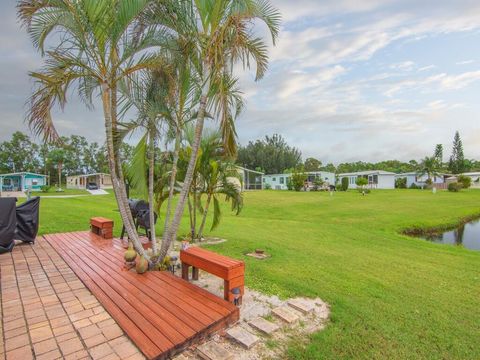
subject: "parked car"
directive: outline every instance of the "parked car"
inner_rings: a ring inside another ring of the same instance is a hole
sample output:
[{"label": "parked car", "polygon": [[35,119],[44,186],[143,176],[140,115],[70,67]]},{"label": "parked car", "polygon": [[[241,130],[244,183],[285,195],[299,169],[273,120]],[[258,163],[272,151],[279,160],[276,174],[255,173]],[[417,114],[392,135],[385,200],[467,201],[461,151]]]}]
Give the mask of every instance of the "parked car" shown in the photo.
[{"label": "parked car", "polygon": [[98,185],[94,182],[89,182],[86,187],[88,191],[89,190],[97,190],[99,189]]}]

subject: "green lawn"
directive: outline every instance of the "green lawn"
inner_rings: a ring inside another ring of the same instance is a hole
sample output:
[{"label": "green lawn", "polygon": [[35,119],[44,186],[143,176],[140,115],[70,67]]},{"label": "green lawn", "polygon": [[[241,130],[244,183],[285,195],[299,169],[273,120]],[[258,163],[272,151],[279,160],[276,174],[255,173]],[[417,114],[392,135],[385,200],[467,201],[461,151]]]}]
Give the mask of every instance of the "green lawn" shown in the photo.
[{"label": "green lawn", "polygon": [[57,192],[55,188],[52,187],[48,192],[37,191],[33,191],[31,196],[55,196],[76,195],[89,195],[91,194],[87,191],[82,189],[65,189],[64,187],[62,192]]},{"label": "green lawn", "polygon": [[[245,207],[240,216],[232,216],[225,207],[222,224],[214,235],[228,238],[228,242],[214,246],[215,251],[246,260],[247,267],[247,285],[261,291],[282,296],[299,296],[320,297],[331,305],[331,321],[325,330],[314,335],[306,349],[293,343],[288,354],[290,358],[311,359],[339,358],[384,359],[480,359],[480,253],[452,246],[440,245],[398,234],[401,229],[414,226],[433,226],[456,223],[461,217],[480,213],[480,191],[473,190],[456,193],[440,192],[435,195],[427,191],[413,190],[375,191],[365,197],[355,192],[337,193],[331,198],[328,193],[301,193],[274,191],[250,192],[245,194]],[[113,197],[109,195],[61,199],[42,199],[41,233],[87,229],[89,216],[102,215],[119,220]],[[265,248],[272,258],[260,261],[242,255],[258,247]],[[185,222],[182,232],[186,234]]]}]

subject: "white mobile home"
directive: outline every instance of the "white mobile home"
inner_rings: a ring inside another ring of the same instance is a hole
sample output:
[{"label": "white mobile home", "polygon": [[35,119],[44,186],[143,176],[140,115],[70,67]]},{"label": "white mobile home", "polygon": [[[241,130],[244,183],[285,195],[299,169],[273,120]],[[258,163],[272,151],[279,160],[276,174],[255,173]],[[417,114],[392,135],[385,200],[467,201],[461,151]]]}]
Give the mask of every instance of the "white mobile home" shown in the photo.
[{"label": "white mobile home", "polygon": [[[287,190],[288,188],[287,184],[291,176],[290,172],[286,174],[275,174],[263,175],[262,180],[263,188],[270,188],[276,190]],[[310,189],[316,179],[322,179],[325,185],[331,185],[335,184],[335,174],[330,172],[317,171],[313,172],[306,172],[307,177],[306,186]]]},{"label": "white mobile home", "polygon": [[[423,174],[425,175],[420,175],[415,172],[406,172],[408,173],[403,173],[395,175],[395,179],[406,178],[406,184],[407,188],[412,186],[412,184],[421,187],[425,186],[429,175]],[[431,180],[433,185],[438,185],[438,187],[443,187],[445,183],[445,179],[449,176],[445,174],[439,174],[436,176],[432,176]]]},{"label": "white mobile home", "polygon": [[463,175],[471,178],[472,182],[471,187],[474,188],[480,188],[480,172],[469,172],[461,174]]},{"label": "white mobile home", "polygon": [[381,170],[370,170],[366,171],[347,173],[342,173],[338,175],[340,182],[344,178],[348,178],[349,182],[349,187],[351,188],[356,186],[357,178],[362,177],[366,178],[368,181],[367,187],[373,189],[395,189],[395,173]]},{"label": "white mobile home", "polygon": [[110,174],[102,173],[96,173],[92,174],[84,174],[69,176],[67,176],[67,189],[86,189],[88,184],[94,184],[100,189],[108,189],[112,188],[112,180]]}]

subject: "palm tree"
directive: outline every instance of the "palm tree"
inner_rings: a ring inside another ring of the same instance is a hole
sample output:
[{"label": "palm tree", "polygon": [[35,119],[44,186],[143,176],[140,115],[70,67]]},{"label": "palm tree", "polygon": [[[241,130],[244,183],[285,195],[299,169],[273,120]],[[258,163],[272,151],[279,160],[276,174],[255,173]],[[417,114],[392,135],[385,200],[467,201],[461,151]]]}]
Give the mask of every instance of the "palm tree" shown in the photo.
[{"label": "palm tree", "polygon": [[[200,144],[209,97],[216,104],[215,109],[220,121],[220,126],[225,143],[232,146],[235,133],[230,109],[231,103],[224,101],[225,97],[213,90],[223,88],[222,83],[234,64],[240,62],[246,67],[250,67],[251,62],[256,62],[256,80],[261,79],[267,70],[268,59],[267,46],[261,38],[254,36],[251,27],[258,19],[267,25],[274,43],[279,31],[280,14],[267,0],[194,0],[194,1],[178,1],[176,13],[184,14],[184,21],[178,26],[179,34],[190,47],[189,57],[197,69],[202,87],[196,121],[194,141],[184,182],[171,224],[164,235],[160,255],[161,259],[165,256],[171,243],[176,237],[180,222],[190,190]],[[227,148],[228,152],[234,152],[233,148]]]},{"label": "palm tree", "polygon": [[[136,147],[133,158],[127,171],[130,181],[137,191],[147,195],[149,203],[150,216],[149,220],[153,254],[158,255],[155,231],[155,204],[156,199],[155,192],[155,159],[157,144],[161,136],[162,125],[168,124],[168,117],[166,101],[173,83],[170,72],[170,65],[164,62],[162,67],[151,71],[144,71],[132,81],[122,83],[120,89],[123,104],[122,113],[126,113],[134,106],[137,111],[137,119],[125,125],[130,132],[138,131],[140,127],[145,132]],[[148,174],[146,177],[145,165],[148,161]],[[159,168],[157,175],[161,172]]]},{"label": "palm tree", "polygon": [[66,153],[65,155],[65,150],[62,148],[58,148],[53,150],[49,153],[50,160],[55,163],[57,164],[57,168],[58,182],[57,191],[62,191],[61,187],[62,187],[61,177],[63,166],[63,162],[64,164]]},{"label": "palm tree", "polygon": [[[29,73],[36,83],[36,88],[31,97],[27,119],[32,129],[38,134],[43,133],[46,140],[55,140],[58,136],[51,115],[52,106],[58,105],[63,108],[66,104],[68,91],[73,85],[77,86],[79,95],[88,107],[93,107],[92,99],[96,92],[100,93],[102,101],[109,167],[114,191],[121,217],[129,237],[138,253],[148,258],[139,240],[129,208],[121,162],[118,156],[119,139],[117,106],[118,86],[120,81],[127,80],[137,72],[158,66],[159,57],[155,51],[169,40],[169,32],[158,23],[150,26],[142,26],[142,31],[135,31],[142,15],[150,10],[150,0],[98,0],[94,1],[80,0],[23,0],[18,2],[18,17],[27,30],[36,49],[40,51],[45,58],[45,66],[41,71]],[[47,38],[57,46],[47,48]]]},{"label": "palm tree", "polygon": [[243,198],[241,188],[231,179],[239,177],[235,164],[225,159],[219,159],[217,160],[211,159],[206,166],[202,167],[202,176],[205,186],[204,192],[207,196],[205,206],[202,210],[203,215],[201,224],[197,234],[198,239],[202,238],[210,205],[212,200],[214,205],[213,220],[210,230],[214,230],[220,223],[221,211],[219,197],[223,195],[226,202],[231,201],[231,208],[238,216],[243,206]]},{"label": "palm tree", "polygon": [[438,164],[437,160],[434,155],[433,157],[425,157],[421,162],[419,166],[419,171],[417,172],[417,176],[421,177],[422,176],[427,175],[428,183],[432,184],[432,177],[436,176],[440,176],[440,175],[437,168]]}]

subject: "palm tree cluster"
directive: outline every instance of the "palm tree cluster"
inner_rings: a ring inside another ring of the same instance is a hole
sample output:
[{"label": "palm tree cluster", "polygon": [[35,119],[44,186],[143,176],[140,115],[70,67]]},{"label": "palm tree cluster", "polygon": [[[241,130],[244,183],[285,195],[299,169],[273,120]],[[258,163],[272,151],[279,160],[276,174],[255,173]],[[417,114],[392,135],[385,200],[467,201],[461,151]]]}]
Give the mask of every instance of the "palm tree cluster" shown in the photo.
[{"label": "palm tree cluster", "polygon": [[[228,192],[235,209],[241,209],[241,198],[233,194],[227,180],[229,161],[236,154],[236,135],[234,122],[243,105],[234,70],[239,63],[246,69],[255,64],[257,81],[265,75],[268,63],[268,46],[262,37],[255,35],[254,26],[263,22],[274,44],[278,35],[280,20],[279,12],[266,0],[20,0],[18,4],[18,17],[30,36],[34,46],[44,57],[44,65],[41,70],[30,73],[36,84],[28,104],[27,120],[34,133],[43,135],[46,141],[57,141],[59,137],[50,111],[57,106],[64,108],[73,89],[88,108],[92,108],[96,97],[101,98],[104,120],[109,167],[120,214],[129,238],[138,254],[146,258],[152,266],[164,259],[177,233],[187,203],[196,201],[194,212],[206,213],[211,201],[218,212],[218,194]],[[134,182],[146,191],[152,207],[167,199],[163,237],[158,250],[152,220],[152,257],[145,252],[135,230],[133,218],[129,210],[125,181],[125,170],[118,151],[126,135],[133,131],[141,131],[143,135],[131,162],[133,167],[144,171],[133,171]],[[212,127],[216,129],[220,143],[219,149],[203,136],[205,119],[212,119]],[[202,235],[205,220],[203,216],[195,235]],[[205,206],[200,205],[198,193],[206,194]],[[137,116],[133,120],[129,118],[133,108]],[[179,196],[175,206],[172,200],[176,192]],[[208,160],[199,160],[206,151]],[[165,144],[167,151],[158,151]],[[140,179],[146,174],[146,182]]]}]

